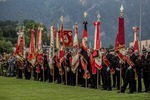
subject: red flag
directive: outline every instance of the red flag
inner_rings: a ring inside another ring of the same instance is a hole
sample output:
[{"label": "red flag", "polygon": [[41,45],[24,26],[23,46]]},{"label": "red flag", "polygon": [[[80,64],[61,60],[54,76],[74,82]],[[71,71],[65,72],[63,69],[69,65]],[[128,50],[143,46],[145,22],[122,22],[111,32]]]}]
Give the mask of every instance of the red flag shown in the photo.
[{"label": "red flag", "polygon": [[124,26],[124,18],[120,17],[119,16],[119,21],[118,28],[119,26],[117,35],[116,39],[115,48],[115,50],[118,50],[122,48],[125,48],[125,39]]},{"label": "red flag", "polygon": [[28,54],[28,60],[33,66],[35,62],[35,54],[34,56],[35,50],[35,41],[34,32],[35,32],[32,28],[31,33],[31,37],[29,49]]},{"label": "red flag", "polygon": [[95,29],[95,33],[94,46],[94,50],[99,50],[100,48],[100,21],[98,21],[94,23]]},{"label": "red flag", "polygon": [[86,72],[88,68],[86,68],[91,66],[88,66],[89,62],[87,61],[89,61],[89,57],[87,52],[88,50],[88,38],[87,27],[87,23],[85,20],[84,22],[83,25],[84,23],[84,28],[82,36],[82,48],[80,53],[82,57],[81,56],[82,60],[81,58],[81,64],[84,71],[85,72],[83,77],[86,78],[90,78],[90,74]]},{"label": "red flag", "polygon": [[83,24],[84,24],[84,29],[82,35],[82,47],[87,53],[88,45],[88,39],[87,26],[87,22],[85,20]]},{"label": "red flag", "polygon": [[95,33],[94,46],[94,51],[93,56],[95,57],[94,60],[94,66],[100,70],[102,67],[102,57],[99,56],[101,56],[100,47],[100,21],[99,20],[94,23],[95,29]]},{"label": "red flag", "polygon": [[41,27],[39,27],[37,33],[37,35],[36,40],[37,38],[36,43],[36,56],[38,63],[42,65],[44,63],[43,59],[44,60],[42,48],[42,32],[43,28]]},{"label": "red flag", "polygon": [[134,31],[134,50],[135,52],[139,52],[139,48],[138,39],[138,32],[139,28],[137,27],[133,27]]},{"label": "red flag", "polygon": [[118,28],[119,26],[118,31],[116,38],[115,45],[115,49],[116,53],[121,60],[124,61],[124,55],[125,43],[125,39],[124,26],[124,18],[123,17],[119,17],[119,21]]},{"label": "red flag", "polygon": [[24,57],[23,58],[24,54],[24,33],[23,32],[19,32],[18,35],[18,39],[16,47],[16,57],[18,60],[17,61],[19,65],[19,69],[23,69],[23,65]]},{"label": "red flag", "polygon": [[72,40],[72,30],[64,30],[64,41],[65,47],[69,47],[73,45]]}]

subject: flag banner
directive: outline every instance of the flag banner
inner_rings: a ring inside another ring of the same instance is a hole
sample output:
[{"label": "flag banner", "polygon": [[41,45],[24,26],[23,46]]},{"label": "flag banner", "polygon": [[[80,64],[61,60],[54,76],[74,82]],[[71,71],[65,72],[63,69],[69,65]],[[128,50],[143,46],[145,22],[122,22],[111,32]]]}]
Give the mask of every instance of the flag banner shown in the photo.
[{"label": "flag banner", "polygon": [[21,62],[23,62],[25,58],[24,57],[24,35],[23,34],[25,33],[21,32],[19,32],[21,33],[17,35],[20,35],[18,37],[18,42],[17,40],[18,44],[18,49],[17,47],[18,50],[17,51],[16,58]]},{"label": "flag banner", "polygon": [[17,60],[17,61],[19,68],[20,69],[24,69],[24,62],[20,60]]},{"label": "flag banner", "polygon": [[33,67],[35,63],[35,41],[34,32],[35,32],[32,28],[31,33],[31,37],[29,49],[28,54],[28,60],[32,65]]},{"label": "flag banner", "polygon": [[90,62],[92,70],[92,74],[96,74],[96,71],[95,62],[93,58],[93,54],[90,54]]},{"label": "flag banner", "polygon": [[37,38],[36,43],[36,59],[40,65],[43,65],[44,61],[43,52],[42,48],[43,50],[42,43],[42,32],[43,28],[42,27],[38,27],[37,35],[36,40]]},{"label": "flag banner", "polygon": [[[50,40],[50,45],[49,54],[49,58],[48,56],[49,62],[48,60],[49,66],[54,66],[53,65],[53,61],[54,53],[54,42],[55,34],[55,30],[54,26],[51,26],[51,30],[50,37],[51,35]],[[51,68],[53,67],[49,67]]]},{"label": "flag banner", "polygon": [[42,32],[43,28],[39,27],[37,32],[36,39],[36,53],[39,53],[37,52],[42,53]]},{"label": "flag banner", "polygon": [[93,54],[95,67],[100,70],[102,69],[102,56],[100,50],[100,20],[96,21],[94,24],[95,28],[95,32],[94,45],[94,53]]},{"label": "flag banner", "polygon": [[134,50],[135,54],[137,51],[139,54],[139,44],[138,41],[139,43],[138,38],[138,32],[139,28],[137,27],[133,27],[134,33]]},{"label": "flag banner", "polygon": [[91,73],[87,72],[87,62],[82,56],[81,58],[81,64],[84,71],[84,73],[83,78],[88,79],[90,78],[90,74]]},{"label": "flag banner", "polygon": [[39,31],[37,31],[36,36],[36,43],[35,50],[37,54],[38,52],[38,47],[39,35]]},{"label": "flag banner", "polygon": [[82,76],[86,79],[89,79],[90,78],[90,74],[87,69],[90,69],[91,65],[90,67],[90,59],[88,55],[88,39],[87,26],[87,21],[85,21],[83,22],[84,26],[84,27],[82,35],[82,45],[80,53],[81,57],[80,61],[81,59],[81,64],[84,71],[84,76]]},{"label": "flag banner", "polygon": [[59,49],[60,43],[59,32],[57,32],[56,35],[56,48]]},{"label": "flag banner", "polygon": [[119,26],[117,35],[115,45],[115,50],[118,50],[122,48],[125,48],[125,40],[124,27],[124,18],[120,18],[119,16],[119,22],[118,26]]},{"label": "flag banner", "polygon": [[[100,70],[102,69],[102,56],[100,50],[94,50],[94,55],[93,53],[94,60],[95,64],[94,62],[96,68]],[[96,55],[95,53],[96,51]]]},{"label": "flag banner", "polygon": [[43,65],[44,61],[44,59],[43,54],[37,54],[36,58],[37,58],[38,63],[41,65]]},{"label": "flag banner", "polygon": [[60,30],[59,33],[60,42],[61,42],[66,46],[64,47],[69,47],[73,45],[72,34],[72,30],[62,30],[64,31]]},{"label": "flag banner", "polygon": [[94,45],[94,50],[99,50],[100,48],[100,21],[98,21],[94,23],[95,28],[95,32]]},{"label": "flag banner", "polygon": [[76,24],[75,29],[74,35],[73,46],[72,59],[72,67],[75,71],[79,65],[79,55],[78,51],[79,53],[79,48],[78,35],[78,27]]},{"label": "flag banner", "polygon": [[125,50],[125,39],[124,26],[124,18],[123,17],[119,17],[119,21],[118,26],[119,27],[118,30],[115,43],[115,51],[117,55],[120,59],[120,60],[124,62]]},{"label": "flag banner", "polygon": [[59,70],[59,74],[62,75],[64,74],[64,72],[61,66],[61,63],[58,55],[57,54],[55,58],[56,64]]},{"label": "flag banner", "polygon": [[72,30],[64,30],[64,39],[65,47],[69,47],[73,45],[72,40]]}]

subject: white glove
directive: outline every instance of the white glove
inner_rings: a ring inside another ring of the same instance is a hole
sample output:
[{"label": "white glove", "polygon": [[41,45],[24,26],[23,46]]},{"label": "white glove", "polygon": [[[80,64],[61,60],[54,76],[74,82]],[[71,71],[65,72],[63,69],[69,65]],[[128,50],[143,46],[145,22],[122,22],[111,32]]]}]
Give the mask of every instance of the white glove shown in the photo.
[{"label": "white glove", "polygon": [[53,67],[54,66],[50,65],[50,69],[53,69]]},{"label": "white glove", "polygon": [[61,67],[60,69],[59,67],[59,71],[62,71]]},{"label": "white glove", "polygon": [[129,65],[128,70],[131,70],[133,68],[130,66]]},{"label": "white glove", "polygon": [[116,68],[116,71],[120,71],[120,68]]},{"label": "white glove", "polygon": [[75,72],[75,71],[72,67],[71,69],[74,74]]},{"label": "white glove", "polygon": [[86,70],[85,73],[88,73],[90,71]]},{"label": "white glove", "polygon": [[68,73],[70,70],[70,68],[68,67],[66,69]]},{"label": "white glove", "polygon": [[109,66],[108,68],[107,66],[107,72],[111,71],[110,70]]}]

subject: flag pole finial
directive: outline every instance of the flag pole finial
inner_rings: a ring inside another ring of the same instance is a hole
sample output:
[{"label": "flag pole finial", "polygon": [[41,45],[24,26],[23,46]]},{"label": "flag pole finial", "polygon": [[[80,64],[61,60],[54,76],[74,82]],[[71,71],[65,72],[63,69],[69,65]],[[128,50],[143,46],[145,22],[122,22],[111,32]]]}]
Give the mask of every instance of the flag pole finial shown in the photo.
[{"label": "flag pole finial", "polygon": [[97,16],[99,22],[101,16],[100,16],[99,12]]},{"label": "flag pole finial", "polygon": [[120,17],[123,17],[123,9],[124,11],[123,5],[121,5],[120,10]]},{"label": "flag pole finial", "polygon": [[38,29],[41,30],[43,30],[42,23],[42,21],[39,25]]},{"label": "flag pole finial", "polygon": [[32,26],[33,30],[34,28],[34,23]]},{"label": "flag pole finial", "polygon": [[86,20],[87,14],[86,10],[84,13],[84,20]]},{"label": "flag pole finial", "polygon": [[64,20],[64,17],[62,16],[61,15],[60,20],[63,24]]}]

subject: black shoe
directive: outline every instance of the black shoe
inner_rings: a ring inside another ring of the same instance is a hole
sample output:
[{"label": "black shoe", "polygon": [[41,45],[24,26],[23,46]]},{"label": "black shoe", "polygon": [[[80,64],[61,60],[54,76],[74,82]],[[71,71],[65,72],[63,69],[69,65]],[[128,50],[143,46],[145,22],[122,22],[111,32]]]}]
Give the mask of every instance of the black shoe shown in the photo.
[{"label": "black shoe", "polygon": [[132,94],[134,93],[130,91],[128,94]]}]

